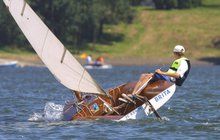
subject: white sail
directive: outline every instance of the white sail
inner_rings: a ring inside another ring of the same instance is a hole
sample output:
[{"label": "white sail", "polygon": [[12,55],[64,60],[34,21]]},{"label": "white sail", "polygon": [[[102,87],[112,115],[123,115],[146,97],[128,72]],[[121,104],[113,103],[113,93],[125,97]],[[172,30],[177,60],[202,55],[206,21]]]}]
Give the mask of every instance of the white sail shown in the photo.
[{"label": "white sail", "polygon": [[8,8],[11,14],[26,37],[34,49],[41,59],[58,81],[68,88],[72,90],[89,93],[104,94],[103,90],[100,88],[89,74],[81,65],[71,54],[56,37],[42,21],[25,1],[26,0],[3,0],[5,4]]}]

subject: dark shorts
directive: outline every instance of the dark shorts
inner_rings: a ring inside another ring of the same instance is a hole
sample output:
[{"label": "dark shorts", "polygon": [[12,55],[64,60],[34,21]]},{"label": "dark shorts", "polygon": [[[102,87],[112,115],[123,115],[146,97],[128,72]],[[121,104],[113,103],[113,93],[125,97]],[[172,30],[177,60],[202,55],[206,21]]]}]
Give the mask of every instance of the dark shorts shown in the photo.
[{"label": "dark shorts", "polygon": [[156,73],[155,73],[154,77],[155,79],[159,79],[171,82],[170,79],[170,77],[168,76],[163,75]]}]

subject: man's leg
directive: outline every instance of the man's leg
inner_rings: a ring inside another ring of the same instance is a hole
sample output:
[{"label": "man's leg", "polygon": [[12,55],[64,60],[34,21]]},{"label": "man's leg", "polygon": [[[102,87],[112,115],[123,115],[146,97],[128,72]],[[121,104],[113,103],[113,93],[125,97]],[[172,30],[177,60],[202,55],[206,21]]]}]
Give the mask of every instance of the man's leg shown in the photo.
[{"label": "man's leg", "polygon": [[83,100],[81,95],[80,92],[76,91],[73,91],[75,92],[75,97],[76,95],[77,102],[81,102]]},{"label": "man's leg", "polygon": [[139,80],[135,86],[134,90],[133,90],[132,94],[137,94],[141,93],[142,90],[146,87],[148,83],[152,78],[153,74],[142,74]]}]

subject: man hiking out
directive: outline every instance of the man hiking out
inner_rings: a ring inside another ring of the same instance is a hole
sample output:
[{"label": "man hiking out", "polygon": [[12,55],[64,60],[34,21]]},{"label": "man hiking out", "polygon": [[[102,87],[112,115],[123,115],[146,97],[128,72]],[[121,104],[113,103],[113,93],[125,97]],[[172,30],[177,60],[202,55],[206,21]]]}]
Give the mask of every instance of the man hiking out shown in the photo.
[{"label": "man hiking out", "polygon": [[173,82],[178,86],[182,86],[183,83],[187,77],[189,73],[191,67],[189,59],[188,59],[184,56],[185,50],[184,46],[178,45],[174,47],[173,52],[175,60],[174,61],[170,67],[171,68],[167,71],[162,71],[159,69],[155,70],[155,74],[142,74],[132,93],[133,94],[138,94],[147,86],[146,82],[147,83],[151,80],[160,79],[164,79]]},{"label": "man hiking out", "polygon": [[189,59],[188,59],[184,56],[185,50],[184,46],[178,45],[176,47],[175,45],[173,52],[175,59],[170,68],[167,72],[162,71],[159,69],[158,68],[155,72],[162,75],[167,76],[169,76],[171,81],[173,82],[178,86],[182,86],[182,85],[187,77],[189,73],[191,67]]}]

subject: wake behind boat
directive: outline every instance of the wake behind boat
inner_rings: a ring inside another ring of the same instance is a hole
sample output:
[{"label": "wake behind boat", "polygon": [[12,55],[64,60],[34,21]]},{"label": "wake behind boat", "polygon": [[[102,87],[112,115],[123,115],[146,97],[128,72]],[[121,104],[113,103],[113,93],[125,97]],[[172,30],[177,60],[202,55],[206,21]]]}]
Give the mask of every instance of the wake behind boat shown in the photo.
[{"label": "wake behind boat", "polygon": [[88,119],[94,119],[101,118],[121,120],[136,119],[142,118],[152,113],[159,117],[159,116],[156,110],[160,108],[163,104],[167,102],[174,93],[176,87],[174,83],[162,79],[158,79],[151,75],[147,75],[144,82],[140,93],[136,94],[131,94],[133,93],[136,82],[127,83],[108,90],[107,92],[103,90],[83,67],[71,54],[57,38],[42,21],[25,1],[26,0],[3,0],[9,11],[28,40],[38,55],[57,80],[75,94],[77,100],[67,102],[63,112],[64,118],[65,120]]}]

